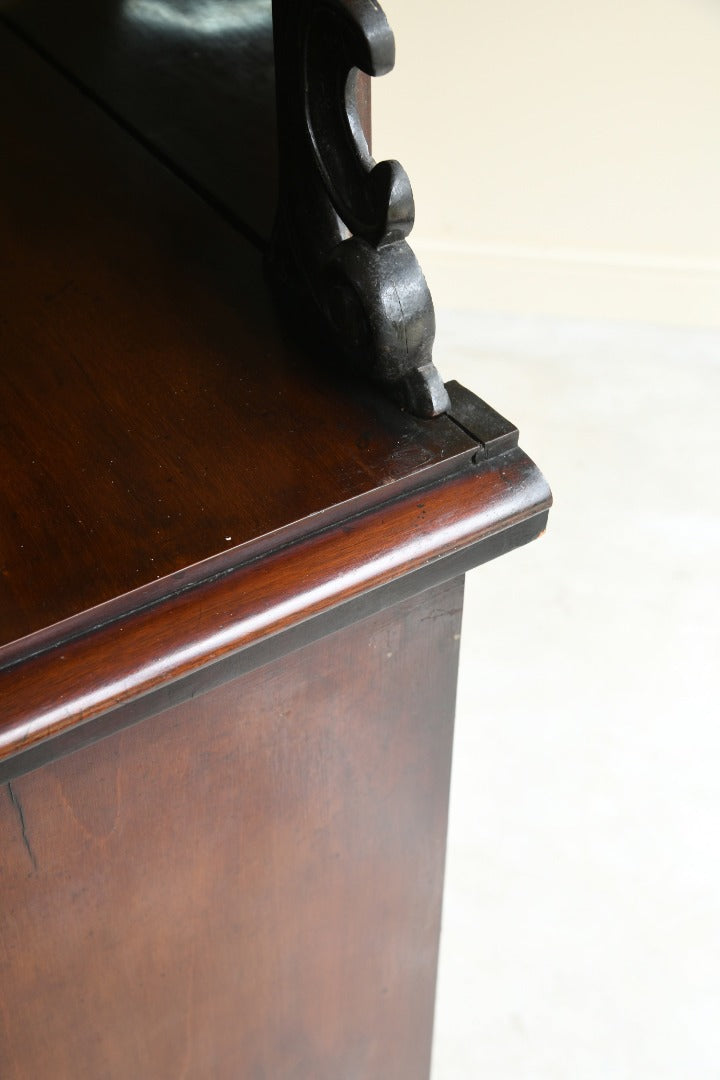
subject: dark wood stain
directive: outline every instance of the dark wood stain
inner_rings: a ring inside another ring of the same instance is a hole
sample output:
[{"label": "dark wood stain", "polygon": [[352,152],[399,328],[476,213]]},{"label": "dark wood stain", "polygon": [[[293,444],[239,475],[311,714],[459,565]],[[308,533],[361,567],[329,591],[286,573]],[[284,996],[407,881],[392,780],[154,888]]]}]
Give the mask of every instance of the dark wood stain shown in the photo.
[{"label": "dark wood stain", "polygon": [[202,585],[24,661],[0,674],[0,691],[8,703],[0,724],[0,757],[10,755],[100,715],[107,710],[273,635],[463,548],[489,542],[521,521],[529,522],[529,540],[543,529],[549,502],[549,490],[531,462],[518,450],[498,471],[483,468],[374,511]]},{"label": "dark wood stain", "polygon": [[269,1080],[416,1080],[428,1076],[441,897],[462,580],[455,579],[154,718],[34,772],[0,791],[3,917],[0,921],[0,1058],[4,1080],[151,1077],[238,1078],[265,1077]]},{"label": "dark wood stain", "polygon": [[[295,1080],[420,1080],[429,1073],[463,572],[538,536],[551,504],[547,484],[502,421],[494,437],[474,399],[464,399],[460,417],[421,422],[402,413],[316,347],[280,331],[257,251],[274,197],[268,2],[200,5],[73,0],[70,7],[31,0],[0,0],[25,37],[0,26],[0,141],[0,276],[0,1073],[2,1079]],[[195,16],[235,19],[237,33],[185,32]],[[369,133],[369,85],[362,81],[359,106]]]},{"label": "dark wood stain", "polygon": [[113,615],[240,562],[318,526],[314,515],[345,516],[441,473],[473,449],[473,441],[448,419],[426,424],[403,414],[362,383],[322,367],[283,337],[254,251],[102,113],[6,32],[1,33],[0,94],[16,104],[0,116],[3,145],[14,147],[0,169],[3,305],[0,321],[0,551],[0,645],[74,617],[93,623],[103,616],[81,614],[111,601]]},{"label": "dark wood stain", "polygon": [[[212,0],[212,4],[179,4],[170,0],[70,0],[64,5],[50,5],[44,0],[0,0],[0,9],[12,25],[158,157],[196,189],[258,246],[264,246],[272,230],[277,198],[278,168],[271,0]],[[360,72],[357,85],[358,110],[367,140],[371,144],[371,78]]]},{"label": "dark wood stain", "polygon": [[200,189],[257,244],[270,235],[277,196],[277,154],[271,0],[214,0],[210,3],[179,3],[171,0],[70,0],[62,5],[39,0],[0,0],[0,10],[13,24],[159,156]]}]

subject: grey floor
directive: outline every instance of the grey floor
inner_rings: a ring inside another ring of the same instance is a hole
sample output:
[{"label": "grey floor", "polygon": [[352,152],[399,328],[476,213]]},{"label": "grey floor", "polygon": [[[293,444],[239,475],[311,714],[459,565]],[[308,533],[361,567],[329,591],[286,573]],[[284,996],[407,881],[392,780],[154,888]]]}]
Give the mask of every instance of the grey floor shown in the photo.
[{"label": "grey floor", "polygon": [[519,424],[522,444],[547,475],[556,496],[547,533],[539,542],[471,573],[467,584],[432,1080],[717,1080],[720,1076],[720,762],[719,627],[720,478],[719,473],[720,333],[626,324],[594,324],[440,313],[437,359],[445,378],[458,378]]}]

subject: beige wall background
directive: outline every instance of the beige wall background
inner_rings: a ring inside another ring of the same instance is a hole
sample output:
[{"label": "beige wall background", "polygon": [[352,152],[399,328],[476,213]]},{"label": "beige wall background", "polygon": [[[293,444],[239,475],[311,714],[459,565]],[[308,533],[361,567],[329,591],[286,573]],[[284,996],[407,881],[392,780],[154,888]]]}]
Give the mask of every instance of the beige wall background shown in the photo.
[{"label": "beige wall background", "polygon": [[383,6],[396,34],[397,60],[394,72],[374,82],[374,155],[400,159],[410,175],[416,197],[417,219],[411,242],[419,256],[438,306],[508,312],[720,326],[720,0],[472,0],[384,0]]}]

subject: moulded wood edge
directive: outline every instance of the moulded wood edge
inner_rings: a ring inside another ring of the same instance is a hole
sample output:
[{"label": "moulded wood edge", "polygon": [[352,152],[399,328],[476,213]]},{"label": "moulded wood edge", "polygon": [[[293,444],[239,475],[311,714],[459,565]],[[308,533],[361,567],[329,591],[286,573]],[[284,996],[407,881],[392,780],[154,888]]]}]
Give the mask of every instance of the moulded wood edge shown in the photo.
[{"label": "moulded wood edge", "polygon": [[255,562],[244,565],[17,664],[0,673],[0,698],[5,704],[0,726],[0,762],[249,647],[259,644],[384,585],[470,548],[477,552],[474,562],[483,562],[482,544],[525,520],[536,519],[551,505],[551,493],[540,471],[519,448],[485,464],[361,514]]}]

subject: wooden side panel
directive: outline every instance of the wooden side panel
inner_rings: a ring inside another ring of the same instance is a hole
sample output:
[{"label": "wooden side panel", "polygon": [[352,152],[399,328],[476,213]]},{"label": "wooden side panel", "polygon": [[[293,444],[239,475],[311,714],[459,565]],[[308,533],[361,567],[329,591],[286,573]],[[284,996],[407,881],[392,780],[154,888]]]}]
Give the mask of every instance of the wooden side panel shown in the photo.
[{"label": "wooden side panel", "polygon": [[428,1075],[442,886],[462,581],[457,578],[0,788],[1,895],[0,948],[0,1072],[5,1080],[154,1077],[328,1080],[417,1079]]}]

